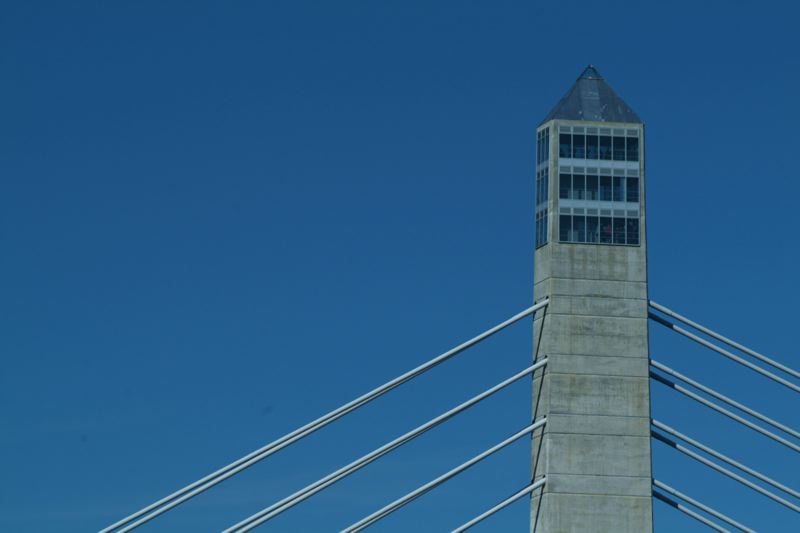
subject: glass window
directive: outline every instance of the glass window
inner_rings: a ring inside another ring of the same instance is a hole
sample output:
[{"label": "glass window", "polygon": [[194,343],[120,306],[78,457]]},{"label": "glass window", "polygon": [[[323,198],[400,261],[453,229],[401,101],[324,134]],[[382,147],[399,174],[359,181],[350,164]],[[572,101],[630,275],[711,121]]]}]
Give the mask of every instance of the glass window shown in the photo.
[{"label": "glass window", "polygon": [[593,243],[599,242],[599,221],[597,216],[586,216],[586,242]]},{"label": "glass window", "polygon": [[585,158],[585,135],[581,134],[572,134],[572,153],[574,158]]},{"label": "glass window", "polygon": [[550,148],[549,147],[550,143],[549,128],[545,130],[545,144],[544,161],[550,160],[549,159]]},{"label": "glass window", "polygon": [[541,133],[540,132],[537,136],[536,149],[536,160],[537,164],[541,162],[542,145],[541,142],[542,141],[541,137]]},{"label": "glass window", "polygon": [[601,135],[599,138],[599,158],[603,160],[612,160],[611,149],[611,137]]},{"label": "glass window", "polygon": [[543,202],[547,202],[549,198],[549,172],[548,168],[545,168],[543,178]]},{"label": "glass window", "polygon": [[542,203],[542,180],[540,176],[537,176],[536,185],[536,196],[535,194],[536,201],[536,205]]},{"label": "glass window", "polygon": [[585,176],[581,175],[572,175],[572,199],[584,199],[585,195],[584,193],[585,185]]},{"label": "glass window", "polygon": [[598,139],[597,135],[586,135],[586,159],[598,159],[599,148]]},{"label": "glass window", "polygon": [[581,215],[577,216],[573,216],[572,225],[573,223],[573,242],[579,242],[581,243],[586,242],[586,224],[585,217]]},{"label": "glass window", "polygon": [[639,218],[629,218],[626,222],[627,244],[632,245],[639,245]]},{"label": "glass window", "polygon": [[[635,169],[620,170],[616,164],[590,163],[589,160],[622,161],[639,161],[640,141],[639,137],[625,137],[635,131],[604,128],[563,127],[564,133],[557,132],[559,158],[586,159],[585,163],[567,162],[566,165],[579,164],[574,175],[568,171],[557,175],[559,184],[554,184],[564,215],[554,211],[553,218],[559,227],[553,229],[553,238],[566,243],[578,243],[626,245],[639,245],[641,241],[639,216],[642,197],[642,178]],[[540,246],[547,243],[548,236],[546,208],[548,192],[546,165],[542,165],[539,176],[542,183],[537,183],[536,243]],[[541,154],[537,154],[543,161],[547,159],[547,130],[541,132]],[[604,168],[613,165],[614,169]],[[584,171],[592,174],[584,175]]]},{"label": "glass window", "polygon": [[559,220],[559,239],[564,242],[569,242],[569,239],[571,231],[571,216],[567,215],[560,215]]},{"label": "glass window", "polygon": [[600,243],[612,243],[612,221],[611,217],[600,217]]},{"label": "glass window", "polygon": [[625,142],[625,137],[613,136],[613,160],[624,161],[625,159],[626,151]]},{"label": "glass window", "polygon": [[542,163],[543,145],[541,135],[538,139],[537,146],[537,163]]},{"label": "glass window", "polygon": [[542,204],[545,202],[544,193],[544,176],[540,176],[542,177],[539,177],[539,190],[536,197],[538,199],[538,203]]},{"label": "glass window", "polygon": [[639,139],[634,137],[627,137],[627,161],[639,161]]},{"label": "glass window", "polygon": [[538,133],[537,142],[537,163],[543,163],[549,159],[549,127]]},{"label": "glass window", "polygon": [[559,153],[559,157],[570,158],[572,151],[571,138],[571,134],[562,134],[559,135],[560,140]]},{"label": "glass window", "polygon": [[540,211],[539,217],[537,220],[537,242],[539,246],[543,243],[544,232],[543,231],[543,223],[544,219],[541,212]]},{"label": "glass window", "polygon": [[586,200],[599,200],[599,189],[598,176],[593,176],[589,175],[591,176],[586,176]]},{"label": "glass window", "polygon": [[614,217],[613,220],[613,240],[614,244],[625,244],[625,218],[618,218]]},{"label": "glass window", "polygon": [[543,203],[543,178],[540,173],[537,179],[536,201],[537,205]]},{"label": "glass window", "polygon": [[543,156],[543,162],[548,160],[549,158],[549,130],[545,130],[544,136],[543,139],[544,148],[542,156]]},{"label": "glass window", "polygon": [[536,246],[537,248],[547,243],[548,210],[546,208],[541,210],[536,213],[536,236],[535,234]]},{"label": "glass window", "polygon": [[540,132],[542,133],[539,133],[539,161],[540,163],[545,160],[544,159],[544,132]]},{"label": "glass window", "polygon": [[548,242],[548,212],[545,208],[544,213],[542,220],[542,233],[541,244],[543,245]]},{"label": "glass window", "polygon": [[612,195],[611,176],[600,176],[600,201],[612,201]]},{"label": "glass window", "polygon": [[639,202],[639,187],[638,178],[632,178],[627,178],[626,195],[626,202]]},{"label": "glass window", "polygon": [[560,174],[559,179],[559,198],[563,199],[567,199],[570,197],[571,183],[571,174]]},{"label": "glass window", "polygon": [[613,191],[612,200],[621,202],[624,201],[624,189],[623,184],[624,180],[620,177],[613,177]]},{"label": "glass window", "polygon": [[537,249],[540,245],[541,241],[541,219],[540,214],[537,213],[536,217],[535,234],[535,242]]}]

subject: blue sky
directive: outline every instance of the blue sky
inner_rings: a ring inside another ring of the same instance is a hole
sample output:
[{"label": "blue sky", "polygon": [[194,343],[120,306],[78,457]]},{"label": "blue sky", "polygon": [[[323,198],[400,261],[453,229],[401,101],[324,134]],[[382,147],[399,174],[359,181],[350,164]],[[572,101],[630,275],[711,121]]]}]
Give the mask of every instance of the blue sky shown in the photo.
[{"label": "blue sky", "polygon": [[[0,237],[2,241],[0,417],[4,481],[0,489],[0,529],[11,531],[85,531],[100,528],[531,305],[535,127],[590,62],[646,122],[650,297],[799,368],[796,332],[798,238],[797,227],[800,56],[796,36],[797,7],[792,2],[271,2],[149,2],[5,2],[0,25]],[[151,531],[220,530],[530,364],[530,322],[525,322],[156,521]],[[530,384],[522,383],[273,521],[272,531],[309,531],[344,526],[523,427],[530,415]],[[453,527],[523,486],[528,477],[528,443],[523,441],[379,524],[375,531],[438,531]],[[800,484],[798,456],[654,385],[654,416],[797,488]],[[797,428],[800,424],[797,396],[652,325],[651,355]],[[762,531],[791,530],[800,524],[793,514],[654,443],[654,475]],[[483,531],[526,531],[527,507],[521,501],[485,524]],[[702,531],[698,525],[656,501],[657,531]]]}]

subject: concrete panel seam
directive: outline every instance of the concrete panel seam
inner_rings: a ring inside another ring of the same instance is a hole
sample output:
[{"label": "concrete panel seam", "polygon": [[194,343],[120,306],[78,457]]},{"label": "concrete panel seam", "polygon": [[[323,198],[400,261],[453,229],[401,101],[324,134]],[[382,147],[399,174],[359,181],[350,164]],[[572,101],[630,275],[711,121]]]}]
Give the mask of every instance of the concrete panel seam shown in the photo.
[{"label": "concrete panel seam", "polygon": [[596,478],[601,477],[605,478],[636,479],[643,479],[652,480],[652,476],[633,476],[629,475],[607,474],[594,473],[590,474],[578,474],[562,472],[551,472],[546,475],[555,475],[567,477],[567,476],[575,478]]},{"label": "concrete panel seam", "polygon": [[[553,431],[544,430],[543,435],[547,435],[551,436],[556,435],[568,435],[572,436],[576,435],[581,436],[612,437],[622,437],[634,439],[646,439],[648,440],[652,437],[644,435],[627,434],[621,433],[593,433],[575,432]],[[595,473],[590,475],[596,475]]]},{"label": "concrete panel seam", "polygon": [[547,295],[551,298],[565,299],[568,298],[583,298],[595,300],[609,300],[616,301],[620,300],[624,301],[641,302],[647,302],[647,298],[636,298],[624,296],[611,296],[587,294],[572,294],[552,292],[548,292]]},{"label": "concrete panel seam", "polygon": [[[572,353],[567,353],[553,352],[551,351],[548,356],[573,356],[605,358],[613,358],[630,359],[637,356],[624,356],[601,354],[594,354]],[[642,355],[641,359],[646,359],[648,358]]]},{"label": "concrete panel seam", "polygon": [[558,495],[573,495],[594,497],[598,497],[611,496],[617,498],[635,498],[645,500],[652,500],[652,496],[641,496],[625,494],[613,494],[603,495],[594,493],[576,492],[548,492],[547,488],[547,484],[545,484],[543,494]]},{"label": "concrete panel seam", "polygon": [[588,314],[562,313],[552,311],[547,314],[548,317],[574,317],[578,316],[582,318],[598,318],[610,320],[638,320],[646,323],[649,319],[645,316],[617,316]]},{"label": "concrete panel seam", "polygon": [[[633,415],[617,414],[598,414],[590,413],[592,414],[574,413],[562,412],[554,411],[550,411],[547,416],[555,415],[562,416],[577,416],[583,417],[587,416],[596,417],[611,417],[615,418],[638,419],[645,419],[649,420],[651,418],[648,416]],[[545,424],[545,429],[547,426]]]},{"label": "concrete panel seam", "polygon": [[552,371],[545,374],[551,376],[572,376],[591,377],[614,378],[625,378],[629,379],[645,381],[649,381],[649,376],[638,376],[611,374],[604,374],[580,373],[580,374],[573,372],[556,372]]}]

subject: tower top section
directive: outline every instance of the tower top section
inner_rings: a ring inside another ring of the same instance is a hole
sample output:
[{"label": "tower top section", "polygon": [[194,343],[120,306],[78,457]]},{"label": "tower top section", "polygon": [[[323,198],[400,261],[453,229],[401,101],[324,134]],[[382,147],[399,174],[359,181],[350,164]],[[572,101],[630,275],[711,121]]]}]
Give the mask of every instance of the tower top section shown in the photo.
[{"label": "tower top section", "polygon": [[572,87],[541,123],[557,119],[602,122],[643,123],[638,116],[616,93],[599,73],[593,65],[588,65]]}]

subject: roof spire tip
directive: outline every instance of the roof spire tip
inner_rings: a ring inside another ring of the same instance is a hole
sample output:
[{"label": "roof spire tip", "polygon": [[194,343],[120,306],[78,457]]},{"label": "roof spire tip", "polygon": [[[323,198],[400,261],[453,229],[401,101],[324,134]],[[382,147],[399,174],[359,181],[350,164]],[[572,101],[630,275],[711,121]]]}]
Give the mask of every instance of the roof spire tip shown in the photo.
[{"label": "roof spire tip", "polygon": [[602,77],[596,68],[593,64],[589,64],[584,70],[579,78],[594,79],[602,79]]},{"label": "roof spire tip", "polygon": [[557,119],[562,120],[574,120],[596,122],[618,122],[636,124],[642,124],[641,120],[636,114],[612,89],[593,64],[588,64],[569,91],[550,112],[542,123]]}]

